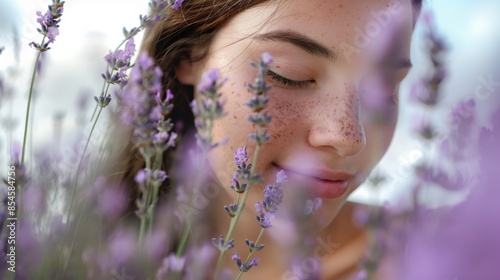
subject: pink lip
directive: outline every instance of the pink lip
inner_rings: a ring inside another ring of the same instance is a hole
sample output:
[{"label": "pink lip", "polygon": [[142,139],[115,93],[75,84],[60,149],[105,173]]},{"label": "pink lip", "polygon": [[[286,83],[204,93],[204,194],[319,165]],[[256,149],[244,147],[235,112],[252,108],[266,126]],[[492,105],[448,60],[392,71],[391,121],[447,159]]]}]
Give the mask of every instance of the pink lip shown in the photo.
[{"label": "pink lip", "polygon": [[305,174],[292,168],[283,167],[279,165],[273,164],[279,169],[283,169],[289,177],[307,185],[310,189],[313,195],[323,198],[328,199],[332,199],[337,198],[341,196],[347,191],[349,184],[350,180],[355,176],[351,174],[346,172],[334,172],[318,170],[319,171],[309,171],[313,174]]}]

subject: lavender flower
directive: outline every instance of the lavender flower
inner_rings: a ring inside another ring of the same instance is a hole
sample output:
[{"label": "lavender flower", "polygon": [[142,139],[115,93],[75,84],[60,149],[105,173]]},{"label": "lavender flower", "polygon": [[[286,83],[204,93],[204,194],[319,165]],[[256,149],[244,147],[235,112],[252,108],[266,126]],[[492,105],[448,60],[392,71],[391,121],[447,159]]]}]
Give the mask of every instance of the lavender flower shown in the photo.
[{"label": "lavender flower", "polygon": [[134,180],[139,184],[145,184],[147,179],[146,170],[144,169],[142,169],[137,172],[135,177]]},{"label": "lavender flower", "polygon": [[353,280],[368,280],[368,276],[366,271],[364,270],[362,270],[356,274]]},{"label": "lavender flower", "polygon": [[116,268],[123,265],[128,262],[134,258],[137,247],[137,238],[133,232],[129,230],[118,230],[110,239],[108,242],[109,261],[111,261],[111,267]]},{"label": "lavender flower", "polygon": [[240,271],[245,272],[246,272],[252,268],[253,266],[257,266],[258,264],[259,259],[257,258],[253,258],[253,260],[249,263],[243,263],[236,252],[232,255],[232,261],[233,259],[236,263],[236,264],[240,270]]},{"label": "lavender flower", "polygon": [[275,184],[277,185],[269,185],[265,188],[264,193],[264,199],[262,203],[267,212],[274,213],[277,211],[278,207],[282,202],[283,196],[283,190],[281,189],[279,184]]},{"label": "lavender flower", "polygon": [[157,276],[158,278],[162,278],[169,273],[178,273],[182,272],[185,268],[186,262],[186,258],[181,256],[176,256],[175,254],[171,254],[163,260],[162,265],[159,270],[158,269]]},{"label": "lavender flower", "polygon": [[206,94],[210,93],[215,96],[217,92],[222,84],[218,84],[217,81],[221,78],[221,74],[219,70],[217,69],[211,69],[203,74],[200,82],[197,87],[198,91]]},{"label": "lavender flower", "polygon": [[248,102],[245,105],[251,109],[255,113],[248,117],[248,120],[259,127],[258,131],[252,133],[249,137],[259,145],[260,145],[269,140],[269,136],[267,132],[264,128],[269,124],[272,118],[267,112],[263,112],[269,101],[267,94],[271,87],[266,84],[266,75],[272,60],[271,56],[268,52],[261,55],[259,63],[252,62],[252,66],[256,67],[258,72],[256,77],[254,83],[248,84],[249,89],[254,93],[254,97]]},{"label": "lavender flower", "polygon": [[250,241],[247,239],[245,239],[245,243],[251,252],[255,251],[259,251],[263,249],[266,246],[263,244],[255,244],[255,242],[251,241]]},{"label": "lavender flower", "polygon": [[211,271],[213,264],[213,260],[216,250],[209,244],[202,244],[204,245],[189,248],[189,249],[186,255],[189,261],[189,265],[186,270],[185,280],[191,280],[206,279],[207,275],[207,271]]},{"label": "lavender flower", "polygon": [[[500,192],[498,187],[499,175],[496,163],[500,154],[498,148],[500,110],[493,117],[493,128],[489,131],[482,129],[479,135],[479,180],[474,184],[465,200],[444,211],[437,209],[421,211],[419,216],[424,219],[414,220],[407,224],[405,239],[406,245],[395,252],[394,257],[399,279],[409,280],[436,277],[443,279],[494,279],[500,272],[497,261],[500,257],[500,244],[497,240],[500,233],[500,221],[496,213]],[[457,135],[457,137],[464,137],[464,135]]]},{"label": "lavender flower", "polygon": [[[44,52],[50,49],[49,45],[54,42],[56,38],[59,34],[59,25],[63,11],[63,8],[65,1],[57,0],[52,0],[53,4],[48,6],[48,10],[44,13],[40,11],[35,12],[37,16],[37,21],[40,26],[37,30],[40,34],[44,35],[44,38],[40,44],[33,42],[28,44],[41,52]],[[45,38],[49,39],[45,43]]]},{"label": "lavender flower", "polygon": [[143,169],[138,172],[138,175],[136,175],[136,180],[141,180],[144,175],[145,174],[148,179],[155,185],[162,185],[160,184],[168,178],[168,177],[165,171],[161,170]]},{"label": "lavender flower", "polygon": [[280,170],[276,175],[276,182],[274,182],[278,185],[280,185],[284,183],[288,178],[288,176],[286,175],[284,170]]},{"label": "lavender flower", "polygon": [[233,184],[234,183],[230,188],[236,192],[240,194],[244,193],[248,186],[248,185],[249,184],[245,183],[240,184],[235,175],[232,179]]},{"label": "lavender flower", "polygon": [[306,209],[305,214],[307,215],[311,215],[315,213],[322,205],[322,199],[320,198],[315,198],[314,200],[308,199],[306,202]]},{"label": "lavender flower", "polygon": [[256,202],[255,206],[257,213],[257,220],[262,228],[268,228],[272,226],[272,224],[271,222],[275,219],[275,215],[273,213],[264,211],[261,202]]},{"label": "lavender flower", "polygon": [[225,115],[223,108],[224,102],[220,100],[221,94],[219,90],[227,80],[225,79],[218,81],[222,78],[219,69],[212,69],[202,74],[202,79],[197,88],[200,94],[199,98],[191,103],[191,107],[195,118],[195,125],[198,131],[196,135],[197,143],[198,145],[205,153],[223,143],[212,143],[211,129],[215,120]]},{"label": "lavender flower", "polygon": [[267,212],[274,213],[277,211],[278,207],[282,202],[283,198],[283,191],[281,188],[281,184],[287,180],[287,176],[284,171],[285,170],[280,170],[276,175],[276,180],[274,185],[268,185],[264,190],[264,196],[263,205]]},{"label": "lavender flower", "polygon": [[219,238],[220,239],[212,238],[212,242],[220,251],[224,251],[234,248],[234,240],[231,240],[225,244],[225,240],[223,236],[221,234]]},{"label": "lavender flower", "polygon": [[[246,149],[246,145],[242,148],[238,148],[234,153],[234,158],[236,163],[237,169],[233,176],[232,181],[234,183],[230,188],[239,193],[243,193],[247,189],[249,184],[257,184],[263,181],[261,174],[252,173],[252,164],[247,164],[248,158]],[[239,179],[243,181],[240,185]]]},{"label": "lavender flower", "polygon": [[119,84],[125,87],[127,76],[125,72],[130,68],[131,63],[131,59],[135,52],[136,47],[134,43],[134,39],[130,38],[127,42],[123,50],[118,49],[113,52],[110,50],[108,54],[104,58],[107,63],[111,73],[108,69],[105,74],[101,74],[106,83],[111,84]]},{"label": "lavender flower", "polygon": [[238,205],[236,204],[231,204],[228,206],[224,206],[225,211],[227,212],[230,217],[234,217],[236,214],[238,209]]},{"label": "lavender flower", "polygon": [[130,37],[135,35],[142,29],[152,25],[154,23],[159,21],[163,18],[167,16],[165,9],[171,0],[150,0],[150,2],[148,3],[150,11],[149,10],[149,15],[145,16],[141,15],[140,18],[141,26],[138,28],[134,28],[129,32],[124,31],[125,37]]},{"label": "lavender flower", "polygon": [[127,202],[128,196],[124,188],[113,187],[109,187],[102,190],[100,194],[99,205],[99,210],[103,216],[111,219],[115,219],[119,217],[124,212],[125,208]]},{"label": "lavender flower", "polygon": [[184,0],[173,0],[172,7],[175,10],[179,10],[181,7]]},{"label": "lavender flower", "polygon": [[140,147],[141,151],[145,156],[150,157],[157,152],[162,152],[167,149],[174,146],[178,135],[174,132],[170,132],[173,127],[170,119],[164,119],[171,111],[173,107],[170,103],[172,99],[172,93],[167,90],[166,97],[164,101],[159,94],[162,88],[161,82],[162,72],[160,68],[154,65],[153,60],[144,52],[142,52],[134,68],[132,69],[130,78],[131,84],[125,88],[123,99],[124,108],[122,115],[123,120],[128,124],[134,126],[133,135],[133,141]]},{"label": "lavender flower", "polygon": [[246,147],[245,145],[243,148],[238,148],[234,153],[234,159],[238,168],[243,169],[245,169],[246,165],[247,160],[248,162],[248,157]]},{"label": "lavender flower", "polygon": [[164,170],[140,169],[135,177],[135,181],[139,184],[139,189],[142,194],[136,201],[137,210],[136,212],[137,216],[142,217],[145,215],[149,206],[148,203],[148,197],[149,192],[153,191],[157,191],[162,182],[166,180],[168,176]]}]

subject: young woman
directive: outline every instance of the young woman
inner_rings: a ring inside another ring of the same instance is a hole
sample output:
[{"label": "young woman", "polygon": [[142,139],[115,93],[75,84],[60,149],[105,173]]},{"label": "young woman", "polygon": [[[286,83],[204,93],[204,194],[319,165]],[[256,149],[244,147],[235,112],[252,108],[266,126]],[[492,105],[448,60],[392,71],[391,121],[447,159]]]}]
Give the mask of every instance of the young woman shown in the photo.
[{"label": "young woman", "polygon": [[[387,149],[395,127],[397,115],[397,86],[410,69],[410,41],[415,21],[420,8],[420,1],[402,0],[210,0],[185,0],[180,10],[169,12],[169,16],[151,28],[145,38],[143,46],[165,73],[163,86],[172,90],[174,107],[171,117],[175,123],[182,122],[186,141],[194,128],[193,115],[188,104],[198,95],[195,89],[205,71],[217,68],[227,80],[221,90],[227,115],[216,121],[213,131],[215,142],[227,138],[227,144],[216,148],[209,156],[209,163],[215,180],[223,190],[211,203],[211,236],[217,236],[226,234],[229,221],[221,206],[231,203],[233,195],[228,187],[234,172],[234,149],[246,145],[251,159],[255,146],[247,137],[254,129],[245,117],[251,112],[243,105],[252,97],[245,84],[254,80],[256,72],[249,62],[258,60],[261,53],[268,52],[274,57],[266,81],[272,86],[268,111],[273,118],[268,128],[271,138],[261,149],[256,169],[264,175],[265,183],[253,187],[234,237],[235,241],[256,237],[261,229],[255,225],[254,202],[261,200],[263,187],[274,180],[276,172],[283,169],[290,179],[299,179],[306,182],[312,192],[323,200],[320,216],[323,226],[320,238],[333,246],[321,253],[322,279],[344,279],[352,275],[363,252],[362,233],[351,224],[352,204],[341,210],[349,194],[361,184]],[[284,257],[280,246],[276,245],[259,252],[259,267],[248,271],[244,279],[281,279],[285,270]],[[132,153],[124,180],[133,181],[136,171],[145,164]],[[264,234],[261,244],[277,244],[270,235]],[[236,248],[240,253],[248,250],[242,242],[236,242]],[[236,267],[228,257],[226,267]],[[171,163],[167,161],[164,168],[169,169]]]}]

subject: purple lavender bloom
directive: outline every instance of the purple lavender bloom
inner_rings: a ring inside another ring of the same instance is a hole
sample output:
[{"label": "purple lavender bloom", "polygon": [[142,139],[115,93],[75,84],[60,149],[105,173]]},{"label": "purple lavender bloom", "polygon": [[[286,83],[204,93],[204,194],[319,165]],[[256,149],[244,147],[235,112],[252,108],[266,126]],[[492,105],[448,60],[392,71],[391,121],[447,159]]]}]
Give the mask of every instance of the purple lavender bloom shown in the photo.
[{"label": "purple lavender bloom", "polygon": [[278,209],[279,205],[282,203],[283,197],[283,191],[280,186],[284,182],[288,179],[283,169],[276,174],[276,180],[275,185],[268,185],[264,190],[264,199],[262,204],[266,211],[274,214]]},{"label": "purple lavender bloom", "polygon": [[236,177],[237,177],[237,174],[234,175],[232,179],[233,184],[230,188],[238,193],[244,193],[245,189],[246,190],[248,185],[246,183],[240,184]]},{"label": "purple lavender bloom", "polygon": [[184,256],[177,256],[176,254],[172,253],[167,257],[163,260],[162,265],[158,270],[157,272],[156,279],[171,279],[170,275],[171,276],[176,275],[181,275],[186,269],[187,268],[186,263],[186,257]]},{"label": "purple lavender bloom", "polygon": [[234,159],[236,163],[237,166],[242,168],[243,169],[244,169],[248,160],[247,150],[245,145],[243,148],[238,148],[234,153]]},{"label": "purple lavender bloom", "polygon": [[163,75],[162,71],[159,67],[154,65],[154,61],[144,50],[139,56],[135,66],[131,72],[131,80],[136,86],[140,87],[143,92],[145,92],[156,95],[162,88],[161,79]]},{"label": "purple lavender bloom", "polygon": [[49,43],[53,43],[55,40],[55,39],[59,33],[59,29],[55,27],[51,26],[52,27],[49,27],[47,32],[46,34]]},{"label": "purple lavender bloom", "polygon": [[154,106],[150,114],[149,115],[149,119],[153,121],[157,121],[161,119],[162,119],[163,115],[162,112],[162,108],[158,106]]},{"label": "purple lavender bloom", "polygon": [[134,127],[133,134],[133,141],[140,147],[142,152],[151,156],[153,152],[162,151],[174,145],[177,134],[169,132],[174,127],[169,118],[165,120],[165,116],[169,114],[173,107],[169,102],[172,100],[172,93],[167,91],[165,100],[161,100],[159,93],[162,88],[161,80],[162,76],[162,72],[160,68],[154,65],[153,61],[146,52],[142,52],[136,64],[131,72],[129,85],[125,88],[122,100],[124,107],[122,114],[124,122]]},{"label": "purple lavender bloom", "polygon": [[173,2],[172,7],[174,10],[179,10],[181,7],[184,0],[174,0],[174,4]]},{"label": "purple lavender bloom", "polygon": [[[496,279],[500,272],[498,261],[500,257],[500,244],[497,239],[500,234],[500,220],[497,213],[500,190],[498,183],[500,176],[497,165],[500,152],[498,148],[498,142],[500,138],[500,110],[492,118],[494,127],[489,131],[482,129],[478,140],[480,173],[477,181],[472,187],[466,199],[450,209],[426,211],[426,215],[419,221],[415,221],[405,230],[408,234],[406,241],[407,245],[395,254],[395,267],[399,268],[398,279],[408,280],[433,278],[438,279]],[[464,137],[464,135],[457,135],[457,137]]]},{"label": "purple lavender bloom", "polygon": [[[260,128],[265,128],[271,120],[271,116],[265,112],[261,112],[265,109],[269,100],[266,93],[272,88],[266,84],[266,75],[272,60],[270,54],[264,53],[261,57],[259,63],[252,62],[251,65],[257,68],[257,75],[253,83],[248,84],[249,89],[254,93],[254,97],[248,102],[245,105],[251,109],[255,113],[247,118],[251,123],[256,125]],[[269,136],[266,129],[262,131],[257,131],[250,134],[249,137],[251,140],[255,141],[258,146],[269,140]]]},{"label": "purple lavender bloom", "polygon": [[109,187],[102,190],[99,195],[100,196],[99,203],[99,209],[101,214],[106,217],[111,219],[118,218],[122,214],[126,207],[128,198],[126,191],[125,193],[125,188]]},{"label": "purple lavender bloom", "polygon": [[168,178],[168,176],[165,171],[161,170],[154,170],[146,169],[146,171],[148,174],[149,179],[154,183],[152,184],[162,185],[160,184]]},{"label": "purple lavender bloom", "polygon": [[211,271],[213,268],[213,262],[216,251],[210,244],[202,244],[204,245],[189,248],[189,250],[187,253],[187,257],[189,260],[189,265],[186,269],[186,274],[183,279],[187,280],[191,280],[206,279],[207,271]]},{"label": "purple lavender bloom", "polygon": [[150,0],[149,5],[150,10],[147,16],[140,15],[140,20],[141,24],[140,28],[134,28],[129,32],[124,30],[124,34],[126,38],[132,37],[138,33],[141,29],[149,26],[167,16],[167,12],[165,11],[165,7],[170,4],[172,0]]},{"label": "purple lavender bloom", "polygon": [[272,227],[272,225],[271,221],[273,221],[275,217],[275,215],[274,214],[270,212],[264,211],[263,206],[260,202],[256,202],[255,207],[257,211],[257,215],[256,217],[259,224],[262,228],[267,228]]},{"label": "purple lavender bloom", "polygon": [[218,92],[227,79],[220,80],[221,75],[219,69],[212,69],[202,74],[202,79],[197,88],[200,94],[200,96],[191,103],[192,110],[195,117],[195,125],[198,131],[196,135],[197,144],[205,153],[217,146],[222,144],[221,142],[213,144],[212,141],[212,133],[210,129],[210,123],[224,115],[223,107],[224,103],[221,99],[222,94]]},{"label": "purple lavender bloom", "polygon": [[268,68],[273,61],[273,59],[270,53],[266,52],[264,52],[261,56],[261,58],[263,66],[264,67]]},{"label": "purple lavender bloom", "polygon": [[135,234],[131,231],[127,230],[119,230],[112,236],[108,243],[108,247],[109,259],[112,263],[111,266],[115,268],[120,266],[126,263],[132,259],[135,255],[137,248],[137,238]]},{"label": "purple lavender bloom", "polygon": [[283,191],[280,187],[280,185],[272,186],[274,185],[269,185],[265,188],[264,192],[264,196],[263,205],[267,212],[274,213],[277,211],[278,207],[282,202],[283,198]]},{"label": "purple lavender bloom", "polygon": [[147,235],[145,240],[144,247],[146,254],[150,259],[154,261],[158,261],[162,260],[165,255],[166,250],[169,248],[168,243],[168,238],[163,229],[157,229],[154,229],[151,235]]},{"label": "purple lavender bloom", "polygon": [[115,50],[114,52],[110,51],[109,52],[104,58],[105,60],[108,64],[111,69],[115,70],[128,69],[130,66],[130,61],[135,52],[135,48],[134,39],[132,38],[127,41],[125,48],[123,50],[119,49]]},{"label": "purple lavender bloom", "polygon": [[234,240],[229,240],[226,245],[225,240],[223,236],[221,234],[219,238],[220,239],[212,238],[212,242],[220,251],[224,251],[234,248]]},{"label": "purple lavender bloom", "polygon": [[258,264],[259,259],[258,258],[254,258],[250,263],[243,263],[236,252],[232,255],[232,261],[233,259],[236,263],[236,264],[240,270],[240,271],[245,272],[246,272],[252,268],[253,266],[257,266]]},{"label": "purple lavender bloom", "polygon": [[211,69],[203,74],[200,82],[197,87],[198,91],[203,92],[214,92],[218,89],[217,85],[217,81],[220,79],[221,75],[220,71],[217,69]]},{"label": "purple lavender bloom", "polygon": [[159,270],[163,271],[178,273],[176,272],[182,272],[185,266],[186,262],[186,261],[185,257],[179,256],[174,255],[176,254],[171,254],[163,260],[162,266]]},{"label": "purple lavender bloom", "polygon": [[238,209],[238,205],[236,204],[231,204],[228,206],[224,206],[225,211],[227,212],[230,217],[234,217],[236,214]]},{"label": "purple lavender bloom", "polygon": [[270,54],[268,53],[263,53],[261,56],[260,60],[258,63],[252,62],[252,66],[253,66],[258,69],[256,70],[258,71],[257,75],[253,84],[248,84],[248,86],[256,95],[260,95],[265,97],[267,93],[270,89],[270,86],[267,85],[266,80],[266,74],[272,62],[272,58]]},{"label": "purple lavender bloom", "polygon": [[286,175],[284,170],[280,170],[276,175],[276,184],[283,184],[288,178],[288,176]]},{"label": "purple lavender bloom", "polygon": [[314,200],[308,199],[306,203],[306,215],[311,215],[315,213],[322,205],[322,199],[320,198],[315,198]]},{"label": "purple lavender bloom", "polygon": [[245,241],[245,243],[251,252],[252,251],[258,251],[262,250],[265,246],[264,244],[255,244],[255,242],[251,241],[250,242],[247,238]]},{"label": "purple lavender bloom", "polygon": [[144,169],[142,169],[138,171],[134,179],[136,180],[134,181],[140,184],[145,184],[146,182],[147,177],[146,170]]},{"label": "purple lavender bloom", "polygon": [[28,44],[42,52],[46,51],[50,49],[49,45],[55,41],[55,39],[59,33],[59,25],[63,11],[64,1],[52,0],[53,4],[48,6],[48,10],[44,13],[40,11],[36,12],[37,17],[37,21],[40,26],[37,30],[40,34],[49,39],[45,43],[40,44],[33,42]]}]

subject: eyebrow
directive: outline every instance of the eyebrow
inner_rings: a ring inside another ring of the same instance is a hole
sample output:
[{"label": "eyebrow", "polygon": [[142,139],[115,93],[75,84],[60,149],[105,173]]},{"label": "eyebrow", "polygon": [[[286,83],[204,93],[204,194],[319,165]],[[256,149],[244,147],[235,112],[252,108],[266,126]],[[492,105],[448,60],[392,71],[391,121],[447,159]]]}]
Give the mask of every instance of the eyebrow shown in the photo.
[{"label": "eyebrow", "polygon": [[289,43],[311,54],[322,57],[335,60],[336,54],[322,44],[307,36],[294,31],[286,30],[278,30],[256,35],[255,38],[262,41],[279,41]]}]

